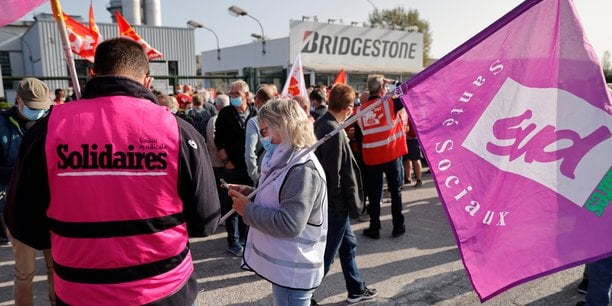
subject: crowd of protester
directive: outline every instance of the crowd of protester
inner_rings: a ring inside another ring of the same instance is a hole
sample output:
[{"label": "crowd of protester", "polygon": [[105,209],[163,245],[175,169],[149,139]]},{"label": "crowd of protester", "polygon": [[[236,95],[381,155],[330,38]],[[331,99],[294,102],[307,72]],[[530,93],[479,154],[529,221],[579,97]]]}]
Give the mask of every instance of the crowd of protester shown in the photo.
[{"label": "crowd of protester", "polygon": [[[98,46],[93,77],[87,82],[81,101],[75,101],[62,89],[55,90],[53,100],[47,86],[39,79],[27,78],[19,83],[15,105],[0,113],[0,190],[0,200],[6,223],[0,217],[0,244],[12,244],[15,257],[15,304],[31,306],[35,251],[42,250],[47,264],[50,304],[57,305],[99,304],[111,297],[120,304],[192,305],[198,292],[187,238],[214,234],[220,216],[235,210],[223,223],[227,236],[227,253],[244,258],[242,267],[272,282],[274,305],[316,305],[313,294],[338,256],[340,260],[349,304],[374,298],[379,292],[366,286],[356,262],[357,238],[351,227],[351,219],[370,220],[362,236],[371,239],[381,238],[380,210],[385,186],[391,201],[392,228],[389,237],[398,237],[406,234],[401,191],[404,186],[422,187],[422,157],[416,133],[403,103],[396,97],[388,97],[388,86],[397,82],[375,74],[368,78],[365,91],[358,93],[349,85],[341,84],[330,87],[323,85],[308,87],[308,96],[282,97],[273,84],[262,84],[253,90],[241,80],[231,83],[227,92],[178,84],[173,94],[150,91],[147,59],[140,46],[126,39],[111,39]],[[600,272],[610,268],[609,258],[588,266],[589,284],[586,301],[601,301],[606,282]],[[326,137],[352,116],[374,103],[380,104],[332,137]],[[78,171],[97,168],[122,173],[115,176]],[[326,141],[312,151],[308,148],[324,137]]]}]

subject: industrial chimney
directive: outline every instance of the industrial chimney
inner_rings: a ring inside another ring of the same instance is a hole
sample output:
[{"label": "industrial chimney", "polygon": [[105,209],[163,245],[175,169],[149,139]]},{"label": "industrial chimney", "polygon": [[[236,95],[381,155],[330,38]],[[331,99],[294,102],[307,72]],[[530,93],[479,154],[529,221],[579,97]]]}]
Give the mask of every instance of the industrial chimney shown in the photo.
[{"label": "industrial chimney", "polygon": [[115,22],[115,11],[119,11],[130,24],[135,25],[142,25],[161,26],[161,4],[160,0],[111,0],[107,9],[111,14],[111,18]]},{"label": "industrial chimney", "polygon": [[160,0],[144,0],[144,24],[154,26],[161,26],[161,5]]}]

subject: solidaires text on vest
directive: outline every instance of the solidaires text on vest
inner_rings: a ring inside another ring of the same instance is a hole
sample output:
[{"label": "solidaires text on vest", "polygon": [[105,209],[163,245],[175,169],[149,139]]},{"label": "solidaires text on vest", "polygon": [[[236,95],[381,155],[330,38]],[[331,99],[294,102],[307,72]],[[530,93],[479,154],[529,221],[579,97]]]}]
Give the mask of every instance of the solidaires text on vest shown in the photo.
[{"label": "solidaires text on vest", "polygon": [[142,152],[134,151],[134,145],[128,145],[128,152],[120,151],[114,151],[113,144],[105,144],[102,149],[98,151],[98,144],[82,144],[79,151],[70,151],[68,144],[59,144],[56,149],[57,154],[60,160],[58,163],[58,169],[65,169],[69,168],[74,169],[139,169],[158,170],[167,168],[167,153],[163,152]]}]

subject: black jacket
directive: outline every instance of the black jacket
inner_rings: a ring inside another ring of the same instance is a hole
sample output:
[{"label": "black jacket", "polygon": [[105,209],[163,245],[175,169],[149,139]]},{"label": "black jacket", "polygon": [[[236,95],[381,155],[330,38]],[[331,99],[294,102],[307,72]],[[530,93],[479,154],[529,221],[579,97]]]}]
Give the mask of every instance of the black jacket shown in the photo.
[{"label": "black jacket", "polygon": [[[344,130],[338,133],[326,141],[316,149],[315,153],[325,171],[328,190],[328,209],[340,213],[347,213],[352,218],[358,218],[363,204],[363,190],[360,170],[350,147],[348,138]],[[320,139],[330,132],[339,127],[339,122],[328,112],[315,121],[314,126],[314,131],[317,138]]]},{"label": "black jacket", "polygon": [[249,113],[247,117],[244,121],[241,120],[238,112],[234,106],[229,105],[223,108],[219,113],[215,123],[215,137],[214,142],[218,149],[218,150],[225,149],[229,161],[240,171],[247,175],[247,169],[245,159],[246,124],[249,119],[257,115],[257,112],[255,107],[251,105],[248,106]]}]

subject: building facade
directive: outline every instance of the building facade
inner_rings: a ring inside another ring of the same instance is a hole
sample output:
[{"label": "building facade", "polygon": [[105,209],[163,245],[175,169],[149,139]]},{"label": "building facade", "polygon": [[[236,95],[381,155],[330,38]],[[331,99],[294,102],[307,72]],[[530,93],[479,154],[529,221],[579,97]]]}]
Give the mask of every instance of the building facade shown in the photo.
[{"label": "building facade", "polygon": [[[404,31],[303,21],[291,20],[289,37],[250,43],[221,49],[219,58],[216,50],[204,51],[202,55],[202,75],[214,77],[227,76],[243,77],[247,74],[254,74],[255,77],[248,76],[257,83],[274,83],[280,88],[288,70],[299,52],[305,73],[305,78],[308,85],[326,84],[330,86],[339,70],[344,69],[347,74],[347,82],[357,90],[364,89],[368,74],[381,73],[390,78],[404,81],[423,69],[423,34],[416,31]],[[220,84],[208,83],[204,85],[219,87]]]},{"label": "building facade", "polygon": [[[52,91],[57,88],[69,89],[72,85],[69,76],[61,41],[57,26],[53,20],[39,17],[36,21],[18,22],[0,28],[0,61],[2,74],[5,78],[3,83],[5,95],[9,101],[14,101],[14,91],[17,85],[15,80],[7,80],[6,77],[20,78],[27,76],[32,76],[44,79]],[[192,76],[196,75],[195,46],[194,29],[184,28],[151,26],[147,25],[134,26],[134,30],[153,47],[160,51],[165,56],[150,63],[151,76]],[[89,74],[89,69],[92,65],[87,61],[75,54],[75,63],[79,77],[85,80]],[[97,24],[104,39],[118,37],[119,33],[116,24]],[[156,89],[166,93],[171,92],[173,87],[169,79],[165,78],[157,78],[153,84]]]}]

